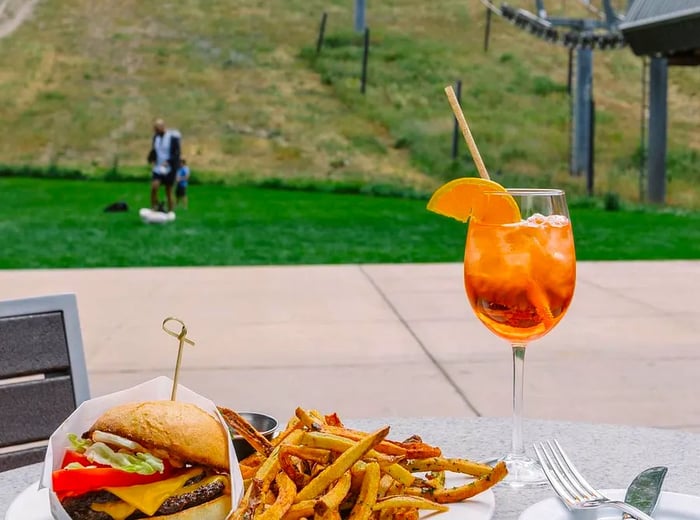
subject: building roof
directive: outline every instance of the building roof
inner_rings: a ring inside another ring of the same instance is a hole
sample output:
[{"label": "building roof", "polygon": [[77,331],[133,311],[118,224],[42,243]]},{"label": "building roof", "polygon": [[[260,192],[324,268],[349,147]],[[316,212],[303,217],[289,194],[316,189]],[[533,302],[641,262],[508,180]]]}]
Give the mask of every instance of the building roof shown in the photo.
[{"label": "building roof", "polygon": [[634,0],[620,28],[626,40],[637,55],[665,55],[669,57],[695,57],[700,64],[700,0]]}]

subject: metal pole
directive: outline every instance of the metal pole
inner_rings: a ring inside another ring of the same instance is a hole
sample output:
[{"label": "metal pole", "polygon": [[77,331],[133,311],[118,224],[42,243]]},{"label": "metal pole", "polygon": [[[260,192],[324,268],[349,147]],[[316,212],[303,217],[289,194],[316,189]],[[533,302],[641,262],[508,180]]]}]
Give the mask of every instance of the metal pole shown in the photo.
[{"label": "metal pole", "polygon": [[545,18],[547,17],[547,13],[544,4],[544,0],[535,0],[535,7],[537,14],[537,16],[541,18]]},{"label": "metal pole", "polygon": [[667,115],[667,97],[668,63],[666,57],[652,57],[650,63],[649,106],[648,157],[647,191],[648,201],[652,203],[661,204],[665,203],[666,175]]},{"label": "metal pole", "polygon": [[[452,145],[452,160],[456,160],[458,153],[459,138],[460,132],[459,125],[456,118],[454,118],[454,123]],[[458,79],[455,86],[456,96],[458,101],[461,107],[461,91],[462,81]]]},{"label": "metal pole", "polygon": [[355,19],[354,17],[355,31],[361,33],[365,30],[366,26],[365,16],[366,8],[366,0],[355,0]]},{"label": "metal pole", "polygon": [[574,107],[574,145],[573,150],[574,162],[573,175],[578,176],[584,175],[588,171],[590,159],[591,115],[592,85],[593,81],[592,70],[593,66],[592,57],[592,48],[578,48],[576,64],[576,85]]},{"label": "metal pole", "polygon": [[595,100],[592,98],[590,106],[591,107],[590,120],[591,124],[590,129],[589,154],[589,160],[586,183],[588,196],[591,197],[594,195],[594,177],[595,135]]},{"label": "metal pole", "polygon": [[569,137],[568,142],[569,147],[568,151],[569,163],[569,171],[571,175],[574,175],[575,169],[575,154],[574,150],[575,146],[575,90],[574,73],[575,75],[573,49],[570,47],[570,58],[571,76],[569,104],[568,133]]},{"label": "metal pole", "polygon": [[642,59],[641,90],[640,125],[640,152],[639,175],[639,201],[642,202],[646,199],[645,190],[646,151],[646,137],[647,115],[647,60],[644,56]]},{"label": "metal pole", "polygon": [[574,49],[571,47],[569,47],[568,69],[567,74],[567,91],[570,96],[572,93],[572,86],[573,64],[573,55]]},{"label": "metal pole", "polygon": [[317,53],[318,55],[321,51],[324,39],[325,31],[327,20],[327,14],[325,11],[322,16],[320,24],[318,37],[317,42]]},{"label": "metal pole", "polygon": [[491,9],[487,8],[486,11],[486,22],[485,26],[484,45],[484,52],[488,51],[490,35],[491,21],[492,14]]},{"label": "metal pole", "polygon": [[367,72],[368,65],[369,43],[369,38],[370,32],[369,28],[365,28],[364,35],[364,47],[362,65],[361,89],[361,93],[365,94],[366,90]]}]

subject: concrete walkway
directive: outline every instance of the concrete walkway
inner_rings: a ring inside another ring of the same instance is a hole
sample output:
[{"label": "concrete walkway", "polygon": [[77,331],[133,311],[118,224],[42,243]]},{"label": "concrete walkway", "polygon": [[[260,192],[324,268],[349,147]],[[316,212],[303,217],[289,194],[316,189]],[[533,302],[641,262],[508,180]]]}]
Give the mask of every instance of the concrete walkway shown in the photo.
[{"label": "concrete walkway", "polygon": [[[181,382],[225,406],[266,411],[286,420],[297,405],[338,413],[347,418],[406,416],[506,416],[510,414],[511,362],[509,347],[486,330],[473,315],[464,295],[461,264],[416,264],[410,265],[370,265],[0,271],[1,294],[6,300],[68,291],[77,293],[92,395],[110,392],[161,375],[172,375],[176,354],[176,341],[159,329],[163,319],[171,315],[185,320],[196,346],[185,351]],[[567,316],[551,334],[530,346],[526,368],[526,417],[668,427],[700,432],[700,262],[579,262],[576,296]]]}]

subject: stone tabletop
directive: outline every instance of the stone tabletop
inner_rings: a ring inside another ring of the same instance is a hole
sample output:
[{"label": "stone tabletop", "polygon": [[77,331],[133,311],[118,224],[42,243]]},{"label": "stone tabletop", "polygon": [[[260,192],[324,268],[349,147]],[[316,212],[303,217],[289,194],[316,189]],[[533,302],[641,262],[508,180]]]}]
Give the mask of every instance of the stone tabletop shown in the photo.
[{"label": "stone tabletop", "polygon": [[[584,475],[596,486],[602,488],[625,488],[638,472],[650,466],[665,465],[669,470],[664,486],[665,491],[700,495],[700,470],[697,465],[700,452],[700,435],[672,430],[566,422],[540,421],[525,421],[525,436],[528,441],[557,437]],[[351,421],[349,426],[366,429],[374,428],[387,424],[391,425],[390,438],[401,439],[417,433],[427,442],[441,446],[446,456],[485,459],[507,452],[510,435],[510,420],[496,418],[397,418],[383,420],[373,419]],[[527,507],[553,494],[548,488],[532,490],[515,490],[499,487],[495,489],[496,509],[494,520],[516,520]],[[40,464],[0,473],[0,518],[4,518],[5,512],[14,498],[31,483],[39,479]]]}]

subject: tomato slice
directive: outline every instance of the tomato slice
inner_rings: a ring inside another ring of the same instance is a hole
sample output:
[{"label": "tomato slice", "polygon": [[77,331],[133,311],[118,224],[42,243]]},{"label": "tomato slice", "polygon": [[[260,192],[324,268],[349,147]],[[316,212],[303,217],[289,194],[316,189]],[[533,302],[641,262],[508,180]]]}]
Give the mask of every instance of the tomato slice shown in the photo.
[{"label": "tomato slice", "polygon": [[[174,471],[168,465],[163,473],[155,473],[151,475],[141,475],[106,466],[93,467],[55,470],[52,474],[53,490],[61,501],[64,497],[78,496],[91,491],[95,491],[107,487],[120,487],[146,484],[169,478]],[[95,465],[82,455],[72,451],[67,450],[64,456],[62,467],[72,462],[78,462],[84,465]]]},{"label": "tomato slice", "polygon": [[65,468],[68,464],[75,463],[79,463],[84,466],[97,465],[93,462],[89,461],[84,455],[74,451],[70,450],[66,450],[64,456],[63,460],[61,464],[61,468]]}]

